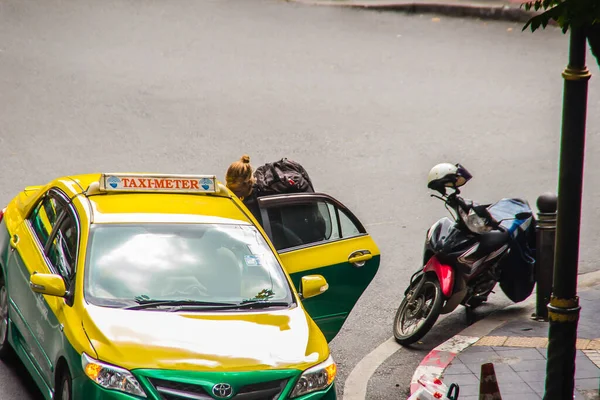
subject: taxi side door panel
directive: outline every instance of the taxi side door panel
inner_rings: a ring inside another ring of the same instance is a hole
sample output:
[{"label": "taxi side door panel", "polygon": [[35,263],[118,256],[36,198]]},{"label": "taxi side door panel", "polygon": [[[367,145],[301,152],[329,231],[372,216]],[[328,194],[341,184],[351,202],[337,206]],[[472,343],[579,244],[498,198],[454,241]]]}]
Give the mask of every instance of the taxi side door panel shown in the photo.
[{"label": "taxi side door panel", "polygon": [[[72,290],[71,285],[77,253],[78,232],[74,208],[69,206],[51,236],[47,252],[52,273],[62,275],[67,290]],[[71,309],[63,297],[40,295],[44,301],[45,310],[44,312],[43,331],[38,332],[38,340],[42,345],[45,355],[52,363],[50,379],[52,379],[58,358],[65,352],[67,341],[64,332],[64,324],[67,324],[67,315]]]},{"label": "taxi side door panel", "polygon": [[[37,360],[43,359],[38,345],[30,349],[30,344],[33,340],[31,330],[24,319],[22,309],[27,308],[27,299],[30,292],[28,281],[24,283],[25,269],[21,256],[18,250],[20,237],[22,233],[23,219],[13,212],[11,215],[5,215],[0,225],[0,246],[2,267],[8,289],[9,303],[9,324],[8,339],[11,345],[39,387],[44,388],[43,393],[46,398],[50,398],[52,394],[40,372],[41,368]],[[9,232],[8,219],[11,220]]]},{"label": "taxi side door panel", "polygon": [[53,232],[60,222],[62,213],[67,200],[56,193],[43,197],[33,211],[31,216],[20,224],[14,234],[18,240],[11,247],[12,255],[8,261],[9,281],[9,295],[11,299],[11,317],[20,335],[14,340],[17,351],[25,363],[29,361],[34,370],[28,368],[40,386],[45,388],[45,395],[50,398],[53,385],[55,364],[62,340],[62,334],[57,316],[64,305],[64,299],[33,292],[29,285],[31,275],[37,273],[57,273],[50,268],[49,260],[45,255],[44,247],[53,236]]},{"label": "taxi side door panel", "polygon": [[27,235],[31,235],[25,221],[19,227],[16,232],[19,238],[14,251],[9,259],[8,268],[8,282],[11,310],[11,318],[21,337],[15,338],[15,345],[21,348],[27,358],[35,369],[34,375],[42,376],[45,387],[49,388],[51,383],[52,362],[46,355],[38,338],[43,338],[43,333],[45,323],[43,319],[49,315],[46,304],[42,295],[32,291],[29,285],[31,273],[45,273],[49,272],[39,253],[32,244],[32,238]]},{"label": "taxi side door panel", "polygon": [[328,195],[311,193],[270,196],[258,198],[265,231],[278,251],[284,267],[290,275],[298,292],[302,276],[313,274],[323,275],[329,284],[329,289],[320,295],[303,301],[304,307],[323,332],[328,341],[332,340],[338,333],[352,309],[374,277],[379,267],[380,254],[376,244],[355,216],[342,204]]},{"label": "taxi side door panel", "polygon": [[[356,267],[348,263],[347,256],[356,249],[362,249],[373,248],[374,243],[369,236],[347,240],[343,243],[326,244],[309,249],[288,252],[280,255],[285,266],[302,266],[307,269],[289,273],[296,288],[299,288],[301,278],[306,275],[313,274],[318,274],[323,276],[329,284],[329,289],[321,295],[304,300],[303,305],[307,311],[315,321],[330,342],[341,329],[349,314],[377,272],[379,263],[379,255],[375,256],[360,267]],[[331,256],[342,252],[346,254],[346,259]]]}]

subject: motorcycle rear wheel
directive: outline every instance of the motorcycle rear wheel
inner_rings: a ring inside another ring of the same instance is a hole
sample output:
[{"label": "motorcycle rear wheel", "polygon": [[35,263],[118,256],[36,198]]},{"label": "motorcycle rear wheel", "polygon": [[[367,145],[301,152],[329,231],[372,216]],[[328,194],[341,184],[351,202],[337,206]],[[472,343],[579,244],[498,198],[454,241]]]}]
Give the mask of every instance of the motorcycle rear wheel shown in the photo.
[{"label": "motorcycle rear wheel", "polygon": [[[400,344],[404,346],[412,344],[420,339],[432,328],[439,316],[443,305],[443,299],[440,284],[436,278],[428,278],[419,291],[419,293],[414,293],[409,303],[406,296],[402,301],[395,316],[393,329],[395,340]],[[416,324],[412,330],[408,329],[411,324],[406,323],[412,320]]]}]

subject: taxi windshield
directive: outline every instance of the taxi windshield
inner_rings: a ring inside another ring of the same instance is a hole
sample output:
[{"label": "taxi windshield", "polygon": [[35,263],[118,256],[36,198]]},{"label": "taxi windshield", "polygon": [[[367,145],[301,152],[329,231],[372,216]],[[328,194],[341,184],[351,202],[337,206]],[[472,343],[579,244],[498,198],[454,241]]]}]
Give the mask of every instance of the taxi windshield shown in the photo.
[{"label": "taxi windshield", "polygon": [[239,304],[260,301],[293,303],[293,298],[290,287],[281,267],[272,251],[256,228],[248,225],[218,224],[92,224],[85,271],[84,296],[87,301],[97,306],[125,307],[146,302],[193,302],[211,304]]}]

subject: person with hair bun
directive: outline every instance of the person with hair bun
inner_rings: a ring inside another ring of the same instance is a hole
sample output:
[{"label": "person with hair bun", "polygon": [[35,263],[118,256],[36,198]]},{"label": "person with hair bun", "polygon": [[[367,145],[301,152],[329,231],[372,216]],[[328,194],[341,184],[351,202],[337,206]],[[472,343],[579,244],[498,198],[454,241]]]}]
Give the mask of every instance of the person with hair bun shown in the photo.
[{"label": "person with hair bun", "polygon": [[255,183],[254,172],[250,162],[250,158],[248,155],[244,155],[237,161],[232,163],[227,170],[225,178],[227,187],[240,199],[251,212],[260,224],[263,225],[257,200],[257,190],[255,190]]}]

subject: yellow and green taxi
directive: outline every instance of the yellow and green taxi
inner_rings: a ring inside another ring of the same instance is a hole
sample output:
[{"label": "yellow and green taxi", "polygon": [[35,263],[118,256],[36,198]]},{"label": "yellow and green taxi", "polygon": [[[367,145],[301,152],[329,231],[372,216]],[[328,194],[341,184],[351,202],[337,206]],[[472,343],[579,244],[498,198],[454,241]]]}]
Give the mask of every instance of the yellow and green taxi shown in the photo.
[{"label": "yellow and green taxi", "polygon": [[44,186],[26,187],[2,212],[0,226],[0,357],[17,353],[46,399],[138,399],[191,400],[230,399],[243,400],[335,398],[336,365],[329,352],[328,342],[337,334],[354,305],[373,278],[379,266],[379,250],[355,216],[339,202],[324,194],[298,194],[261,197],[262,227],[236,196],[212,176],[125,174],[89,174],[59,178]]}]

